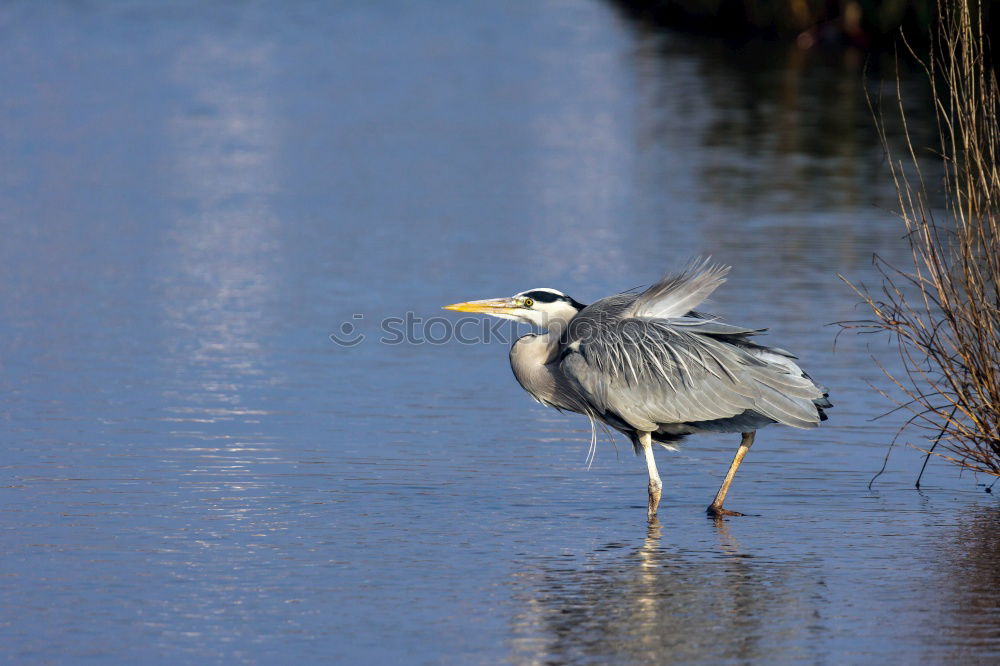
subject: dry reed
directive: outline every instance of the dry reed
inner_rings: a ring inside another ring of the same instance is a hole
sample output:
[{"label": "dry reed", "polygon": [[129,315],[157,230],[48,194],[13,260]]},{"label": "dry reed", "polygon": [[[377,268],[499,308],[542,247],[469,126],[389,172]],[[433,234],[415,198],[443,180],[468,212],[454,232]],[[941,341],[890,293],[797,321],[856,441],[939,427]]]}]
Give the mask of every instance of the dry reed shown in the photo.
[{"label": "dry reed", "polygon": [[[939,155],[944,167],[944,215],[937,221],[929,204],[928,189],[921,174],[918,151],[908,137],[904,156],[889,155],[890,170],[898,193],[900,213],[911,252],[912,266],[895,267],[876,255],[875,264],[882,278],[882,289],[875,291],[849,283],[872,311],[871,320],[843,322],[841,326],[888,332],[897,341],[904,371],[894,373],[882,366],[887,378],[906,397],[895,401],[911,414],[902,429],[921,428],[932,434],[930,451],[964,468],[1000,477],[1000,211],[1000,126],[997,118],[1000,96],[984,36],[979,6],[966,0],[938,0],[939,21],[929,57],[922,62],[929,77],[940,137]],[[906,116],[901,98],[898,107],[905,128]],[[886,149],[884,124],[878,123]],[[879,391],[888,397],[892,389]]]}]

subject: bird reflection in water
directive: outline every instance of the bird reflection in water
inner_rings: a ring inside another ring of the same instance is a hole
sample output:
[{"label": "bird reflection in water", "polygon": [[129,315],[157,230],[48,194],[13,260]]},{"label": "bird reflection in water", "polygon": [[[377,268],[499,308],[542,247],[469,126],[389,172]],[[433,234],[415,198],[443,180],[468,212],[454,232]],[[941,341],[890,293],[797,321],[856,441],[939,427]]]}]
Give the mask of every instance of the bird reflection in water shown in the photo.
[{"label": "bird reflection in water", "polygon": [[513,619],[515,661],[565,662],[664,663],[694,660],[813,660],[819,608],[824,602],[824,584],[815,568],[794,562],[762,561],[745,552],[722,520],[716,524],[717,547],[709,552],[681,551],[663,543],[670,536],[658,520],[653,520],[640,546],[630,549],[624,543],[610,543],[582,557],[552,556],[528,565],[514,577],[515,597],[520,606]]}]

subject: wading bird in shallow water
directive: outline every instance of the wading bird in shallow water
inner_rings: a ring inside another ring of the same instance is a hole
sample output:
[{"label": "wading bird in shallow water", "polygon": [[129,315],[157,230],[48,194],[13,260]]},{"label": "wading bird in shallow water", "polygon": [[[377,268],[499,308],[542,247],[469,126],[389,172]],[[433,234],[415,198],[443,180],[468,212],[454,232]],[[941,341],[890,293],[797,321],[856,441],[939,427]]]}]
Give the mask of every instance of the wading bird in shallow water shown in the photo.
[{"label": "wading bird in shallow water", "polygon": [[668,276],[640,293],[621,293],[586,306],[554,288],[538,288],[504,298],[473,301],[444,306],[451,311],[482,313],[532,324],[547,332],[519,337],[510,350],[510,364],[520,385],[543,405],[586,415],[593,422],[603,423],[629,436],[636,454],[643,453],[648,471],[648,519],[654,519],[662,488],[653,453],[653,442],[669,448],[687,435],[710,432],[743,434],[740,446],[719,490],[707,511],[713,517],[744,515],[722,508],[728,489],[759,428],[774,423],[811,429],[827,418],[823,409],[831,407],[826,389],[812,381],[788,351],[755,343],[750,338],[764,331],[728,324],[694,309],[724,282],[730,267],[710,265],[705,261],[693,263],[681,274]]}]

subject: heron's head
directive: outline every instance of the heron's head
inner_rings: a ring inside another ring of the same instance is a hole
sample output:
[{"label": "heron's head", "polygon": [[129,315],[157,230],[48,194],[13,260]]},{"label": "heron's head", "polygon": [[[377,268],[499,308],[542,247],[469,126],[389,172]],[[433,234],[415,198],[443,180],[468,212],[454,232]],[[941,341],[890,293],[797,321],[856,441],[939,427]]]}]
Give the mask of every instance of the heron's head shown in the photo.
[{"label": "heron's head", "polygon": [[585,306],[567,295],[557,290],[548,288],[538,288],[516,294],[511,297],[471,301],[444,306],[445,309],[463,312],[482,313],[497,317],[519,321],[550,330],[555,328],[562,329]]}]

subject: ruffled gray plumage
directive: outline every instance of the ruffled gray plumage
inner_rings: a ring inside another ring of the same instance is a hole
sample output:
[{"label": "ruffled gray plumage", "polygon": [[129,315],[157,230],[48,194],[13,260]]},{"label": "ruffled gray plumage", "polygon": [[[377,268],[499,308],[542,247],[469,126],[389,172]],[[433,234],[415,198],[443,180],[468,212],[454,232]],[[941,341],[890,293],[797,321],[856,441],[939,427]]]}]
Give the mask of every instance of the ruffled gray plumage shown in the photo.
[{"label": "ruffled gray plumage", "polygon": [[762,346],[749,339],[762,331],[731,325],[692,310],[724,282],[728,268],[701,263],[676,276],[668,276],[640,294],[621,294],[605,298],[583,309],[573,318],[562,339],[558,363],[559,372],[569,379],[592,413],[616,428],[659,433],[668,439],[701,430],[747,431],[775,422],[801,428],[812,428],[825,417],[821,408],[830,406],[825,390],[813,382],[784,350]]}]

